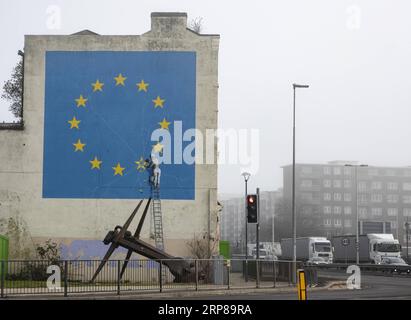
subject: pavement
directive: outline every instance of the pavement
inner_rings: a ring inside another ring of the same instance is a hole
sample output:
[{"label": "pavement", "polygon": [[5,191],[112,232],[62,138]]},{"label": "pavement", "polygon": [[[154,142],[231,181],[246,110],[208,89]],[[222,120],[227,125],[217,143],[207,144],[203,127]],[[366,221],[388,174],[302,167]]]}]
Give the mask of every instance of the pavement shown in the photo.
[{"label": "pavement", "polygon": [[[84,300],[157,300],[270,300],[297,300],[297,289],[285,283],[279,283],[276,288],[270,287],[229,288],[212,289],[200,288],[197,292],[192,289],[188,290],[165,289],[163,293],[155,292],[121,292],[121,296],[114,293],[95,293],[70,295],[66,298],[61,295],[46,296],[48,295],[20,295],[6,298],[6,300],[36,299],[41,300],[51,299]],[[369,274],[365,273],[361,275],[361,289],[357,290],[351,290],[347,289],[346,282],[348,275],[342,271],[320,271],[319,276],[325,285],[320,287],[307,288],[308,300],[328,300],[385,299],[402,299],[411,300],[411,277]]]}]

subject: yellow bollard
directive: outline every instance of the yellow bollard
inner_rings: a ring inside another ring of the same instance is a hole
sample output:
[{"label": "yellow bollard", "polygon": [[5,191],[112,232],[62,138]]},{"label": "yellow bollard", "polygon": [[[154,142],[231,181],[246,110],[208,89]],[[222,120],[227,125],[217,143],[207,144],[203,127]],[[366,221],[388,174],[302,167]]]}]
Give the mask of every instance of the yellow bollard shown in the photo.
[{"label": "yellow bollard", "polygon": [[297,271],[298,280],[297,284],[298,296],[298,300],[307,300],[307,288],[305,275],[304,270],[300,269],[298,270]]}]

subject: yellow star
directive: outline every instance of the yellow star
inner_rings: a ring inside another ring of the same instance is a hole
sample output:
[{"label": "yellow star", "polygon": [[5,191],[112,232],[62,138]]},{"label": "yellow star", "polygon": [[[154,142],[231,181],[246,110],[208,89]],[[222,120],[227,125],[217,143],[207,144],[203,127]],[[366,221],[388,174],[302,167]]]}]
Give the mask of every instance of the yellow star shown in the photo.
[{"label": "yellow star", "polygon": [[123,176],[123,171],[126,169],[122,167],[121,168],[120,163],[118,163],[116,167],[112,167],[112,168],[114,171],[114,175],[119,175]]},{"label": "yellow star", "polygon": [[95,80],[97,81],[94,83],[92,83],[93,88],[93,92],[100,91],[102,91],[102,87],[104,86],[104,83],[99,82],[99,80]]},{"label": "yellow star", "polygon": [[158,95],[157,98],[155,100],[151,100],[155,103],[154,107],[156,108],[159,107],[163,108],[163,103],[164,105],[165,100],[160,98]]},{"label": "yellow star", "polygon": [[75,129],[79,129],[79,128],[78,124],[82,121],[76,119],[74,116],[73,119],[67,122],[70,123],[71,126],[70,129],[77,128]]},{"label": "yellow star", "polygon": [[75,143],[72,144],[75,146],[75,150],[74,150],[75,152],[79,151],[79,150],[83,152],[84,151],[83,149],[86,144],[82,143],[79,138],[78,141]]},{"label": "yellow star", "polygon": [[101,166],[102,161],[97,159],[96,155],[95,158],[92,160],[88,162],[90,162],[92,166],[91,169],[100,169],[100,164]]},{"label": "yellow star", "polygon": [[137,83],[138,89],[138,91],[143,91],[147,92],[147,88],[149,85],[149,84],[144,82],[144,80],[140,80],[142,81],[139,83]]},{"label": "yellow star", "polygon": [[153,146],[153,148],[154,152],[159,153],[157,152],[161,152],[164,146],[161,144],[159,143],[161,142],[157,142],[157,144]]},{"label": "yellow star", "polygon": [[140,160],[134,162],[137,164],[137,170],[140,172],[142,172],[146,170],[147,165],[144,159],[142,158],[144,157],[140,157]]},{"label": "yellow star", "polygon": [[125,86],[125,85],[124,81],[128,78],[122,76],[121,72],[117,77],[114,78],[116,82],[116,86],[120,85]]},{"label": "yellow star", "polygon": [[164,118],[161,123],[160,121],[159,123],[161,127],[161,129],[167,129],[168,131],[170,123],[171,122],[166,122],[168,121]]},{"label": "yellow star", "polygon": [[84,106],[82,107],[86,107],[86,103],[88,99],[85,99],[81,94],[80,97],[77,99],[74,100],[77,102],[77,107]]}]

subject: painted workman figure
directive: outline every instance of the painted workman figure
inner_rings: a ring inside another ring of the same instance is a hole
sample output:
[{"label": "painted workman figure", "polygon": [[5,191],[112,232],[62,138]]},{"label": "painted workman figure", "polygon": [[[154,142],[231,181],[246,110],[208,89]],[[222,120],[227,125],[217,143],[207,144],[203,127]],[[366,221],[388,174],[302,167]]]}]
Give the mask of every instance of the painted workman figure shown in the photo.
[{"label": "painted workman figure", "polygon": [[155,188],[159,188],[160,184],[161,170],[159,166],[159,161],[155,154],[153,152],[151,155],[150,166],[151,172],[150,181]]}]

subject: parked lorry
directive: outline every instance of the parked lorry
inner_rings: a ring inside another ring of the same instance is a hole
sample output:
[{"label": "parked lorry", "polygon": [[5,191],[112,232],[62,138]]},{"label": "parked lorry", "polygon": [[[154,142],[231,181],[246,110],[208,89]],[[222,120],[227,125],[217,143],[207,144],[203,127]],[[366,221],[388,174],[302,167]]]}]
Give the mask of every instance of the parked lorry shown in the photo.
[{"label": "parked lorry", "polygon": [[[273,246],[274,245],[270,242],[260,242],[259,245],[260,249],[259,250],[259,259],[276,260],[277,258],[277,254],[276,256]],[[248,244],[247,249],[248,247],[248,257],[251,257],[252,259],[256,259],[257,255],[257,248],[256,244]]]},{"label": "parked lorry", "polygon": [[[323,263],[328,264],[333,262],[333,256],[331,242],[324,237],[301,237],[296,239],[296,247],[297,261],[301,261],[310,263],[315,264],[321,264]],[[281,260],[293,260],[293,238],[287,239],[281,239],[281,253],[282,251]]]},{"label": "parked lorry", "polygon": [[[396,240],[392,234],[367,234],[359,236],[359,263],[370,263],[381,264],[383,258],[392,257],[397,258],[401,258],[401,246],[398,240]],[[342,236],[332,236],[332,242],[334,254],[334,262],[339,263],[349,263],[356,262],[357,253],[356,246],[356,235],[346,235]]]}]

